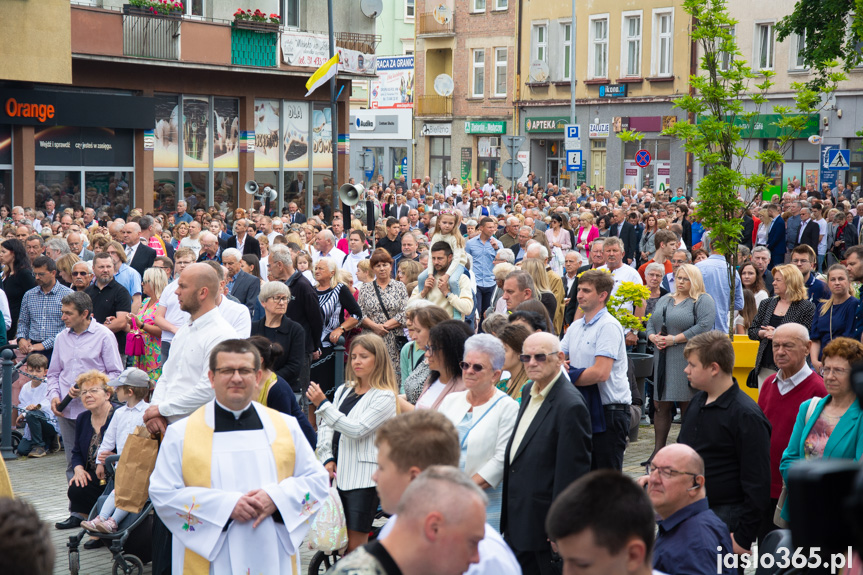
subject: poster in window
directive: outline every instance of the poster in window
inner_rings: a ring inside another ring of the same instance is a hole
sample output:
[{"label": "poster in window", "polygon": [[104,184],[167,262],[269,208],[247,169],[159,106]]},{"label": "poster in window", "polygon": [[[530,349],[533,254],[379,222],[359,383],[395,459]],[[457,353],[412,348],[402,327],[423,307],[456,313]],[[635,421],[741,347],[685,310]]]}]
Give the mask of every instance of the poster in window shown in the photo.
[{"label": "poster in window", "polygon": [[156,95],[155,116],[154,168],[177,168],[179,164],[179,128],[179,114],[178,97],[174,95]]},{"label": "poster in window", "polygon": [[0,165],[5,164],[12,164],[12,149],[11,151],[12,143],[11,144],[12,137],[11,126],[7,125],[0,125]]},{"label": "poster in window", "polygon": [[623,189],[632,190],[637,190],[640,186],[642,168],[633,161],[626,161],[624,164]]},{"label": "poster in window", "polygon": [[254,124],[255,138],[255,169],[277,169],[279,165],[279,132],[280,112],[279,100],[256,100],[254,112],[255,116]]},{"label": "poster in window", "polygon": [[308,169],[309,165],[309,104],[304,102],[285,102],[283,123],[284,127],[284,169]]},{"label": "poster in window", "polygon": [[312,120],[313,170],[332,170],[332,131],[331,110],[329,106],[315,104]]},{"label": "poster in window", "polygon": [[670,161],[659,160],[655,162],[655,173],[656,171],[655,188],[659,191],[665,191],[670,189]]},{"label": "poster in window", "polygon": [[183,121],[182,125],[184,148],[184,168],[209,168],[209,103],[207,98],[200,98],[190,97],[183,100]]},{"label": "poster in window", "polygon": [[133,130],[125,129],[68,127],[64,126],[47,126],[36,130],[34,135],[35,153],[35,164],[40,165],[69,166],[98,166],[127,168],[133,166]]},{"label": "poster in window", "polygon": [[213,125],[214,167],[219,168],[237,169],[239,162],[239,100],[231,98],[214,98]]}]

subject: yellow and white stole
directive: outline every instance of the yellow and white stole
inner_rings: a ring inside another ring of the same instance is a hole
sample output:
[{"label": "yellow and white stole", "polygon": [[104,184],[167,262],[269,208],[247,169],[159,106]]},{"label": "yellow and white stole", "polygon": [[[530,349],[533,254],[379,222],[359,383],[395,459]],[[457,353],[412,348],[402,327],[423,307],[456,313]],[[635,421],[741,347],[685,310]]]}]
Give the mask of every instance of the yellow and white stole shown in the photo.
[{"label": "yellow and white stole", "polygon": [[[185,485],[189,487],[211,488],[211,474],[214,428],[207,424],[205,415],[207,403],[189,416],[185,432],[182,459],[182,472]],[[275,462],[278,480],[280,482],[293,475],[295,463],[295,447],[290,430],[279,412],[264,406],[260,406],[269,416],[275,431],[275,437],[271,444],[271,448]],[[210,562],[202,556],[187,548],[184,557],[184,575],[208,575],[210,570]],[[292,561],[296,573],[296,562],[293,556]]]}]

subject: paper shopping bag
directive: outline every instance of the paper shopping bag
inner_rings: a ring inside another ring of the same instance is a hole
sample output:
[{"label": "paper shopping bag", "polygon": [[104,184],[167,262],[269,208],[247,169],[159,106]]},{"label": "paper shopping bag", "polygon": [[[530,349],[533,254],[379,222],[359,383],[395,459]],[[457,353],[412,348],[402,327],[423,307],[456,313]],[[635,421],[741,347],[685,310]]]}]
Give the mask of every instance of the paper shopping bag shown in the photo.
[{"label": "paper shopping bag", "polygon": [[117,508],[133,513],[139,513],[144,506],[148,498],[149,478],[155,467],[158,451],[158,441],[152,438],[146,427],[138,426],[133,434],[129,435],[117,466],[115,477],[115,504]]}]

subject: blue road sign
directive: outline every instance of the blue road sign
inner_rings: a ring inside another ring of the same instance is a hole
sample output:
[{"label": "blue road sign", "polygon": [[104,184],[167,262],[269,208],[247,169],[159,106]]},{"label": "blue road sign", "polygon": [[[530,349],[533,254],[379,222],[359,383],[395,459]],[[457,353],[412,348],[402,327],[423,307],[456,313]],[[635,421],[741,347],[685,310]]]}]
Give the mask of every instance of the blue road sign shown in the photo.
[{"label": "blue road sign", "polygon": [[827,162],[827,168],[830,170],[845,171],[850,170],[850,150],[846,149],[832,149],[828,151]]},{"label": "blue road sign", "polygon": [[635,163],[640,167],[645,168],[649,166],[652,158],[650,152],[644,149],[638,150],[635,155]]},{"label": "blue road sign", "polygon": [[582,150],[566,150],[566,167],[567,171],[582,171],[583,167],[582,162]]}]

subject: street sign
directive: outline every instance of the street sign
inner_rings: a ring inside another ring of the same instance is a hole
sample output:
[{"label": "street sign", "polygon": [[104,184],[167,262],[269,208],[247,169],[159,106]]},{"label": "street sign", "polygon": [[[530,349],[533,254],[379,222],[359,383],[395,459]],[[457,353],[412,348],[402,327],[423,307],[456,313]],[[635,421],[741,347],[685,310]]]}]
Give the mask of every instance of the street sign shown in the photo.
[{"label": "street sign", "polygon": [[503,145],[509,150],[511,157],[515,158],[516,154],[526,140],[526,136],[517,136],[505,135],[501,137]]},{"label": "street sign", "polygon": [[831,188],[835,187],[838,180],[838,171],[829,168],[829,155],[835,150],[840,150],[839,145],[835,144],[822,144],[820,145],[819,166],[819,186],[826,184]]},{"label": "street sign", "polygon": [[576,150],[581,149],[580,129],[579,125],[572,124],[565,126],[565,149],[570,150]]},{"label": "street sign", "polygon": [[518,159],[511,159],[506,161],[505,161],[502,167],[502,171],[503,177],[513,181],[517,180],[524,174],[524,166]]},{"label": "street sign", "polygon": [[634,160],[637,165],[642,168],[649,166],[652,158],[650,152],[644,149],[642,149],[636,152]]},{"label": "street sign", "polygon": [[566,171],[583,171],[582,154],[582,150],[566,150]]},{"label": "street sign", "polygon": [[845,171],[850,170],[850,150],[846,149],[833,149],[828,152],[828,160],[827,158],[828,169],[833,170]]}]

